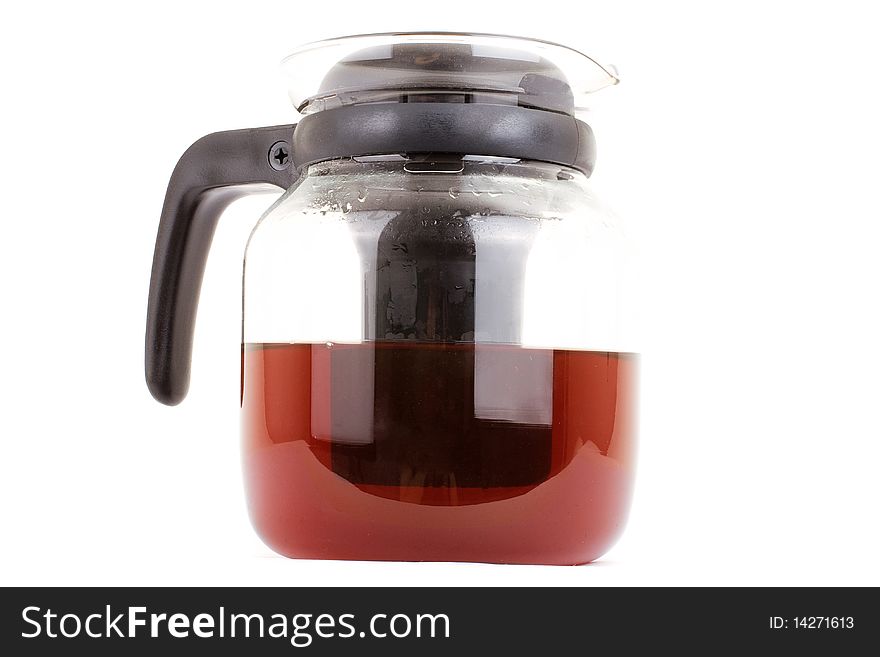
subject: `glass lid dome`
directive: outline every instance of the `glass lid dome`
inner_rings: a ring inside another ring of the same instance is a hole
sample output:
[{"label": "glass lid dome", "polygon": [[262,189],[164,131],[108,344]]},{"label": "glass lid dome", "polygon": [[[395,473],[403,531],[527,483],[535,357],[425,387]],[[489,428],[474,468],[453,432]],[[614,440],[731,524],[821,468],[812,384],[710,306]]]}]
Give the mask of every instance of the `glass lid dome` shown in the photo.
[{"label": "glass lid dome", "polygon": [[282,61],[287,78],[290,98],[298,111],[305,114],[350,104],[385,102],[455,102],[517,105],[573,115],[588,108],[588,95],[619,82],[614,68],[602,65],[579,51],[557,44],[538,40],[497,35],[452,33],[391,33],[344,37],[303,45]]}]

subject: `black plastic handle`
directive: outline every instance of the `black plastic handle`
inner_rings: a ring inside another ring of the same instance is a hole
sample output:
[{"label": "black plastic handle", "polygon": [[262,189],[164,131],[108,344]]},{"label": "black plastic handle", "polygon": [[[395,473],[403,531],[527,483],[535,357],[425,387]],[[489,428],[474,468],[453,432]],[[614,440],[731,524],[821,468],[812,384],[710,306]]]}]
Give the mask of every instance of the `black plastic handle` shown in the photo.
[{"label": "black plastic handle", "polygon": [[145,363],[147,385],[154,398],[164,404],[175,405],[185,398],[189,384],[193,335],[198,299],[206,260],[218,219],[225,208],[234,200],[249,193],[289,188],[295,178],[291,148],[294,125],[278,126],[213,133],[201,138],[186,150],[173,171],[168,187],[159,226],[153,262],[147,315]]}]

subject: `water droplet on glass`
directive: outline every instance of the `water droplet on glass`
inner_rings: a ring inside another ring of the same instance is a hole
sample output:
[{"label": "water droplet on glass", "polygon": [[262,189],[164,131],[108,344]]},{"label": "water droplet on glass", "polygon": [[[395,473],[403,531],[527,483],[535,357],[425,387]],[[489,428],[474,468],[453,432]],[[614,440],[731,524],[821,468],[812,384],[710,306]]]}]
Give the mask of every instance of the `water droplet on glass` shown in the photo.
[{"label": "water droplet on glass", "polygon": [[459,193],[456,189],[452,188],[451,187],[448,191],[450,197],[454,199],[458,197]]},{"label": "water droplet on glass", "polygon": [[488,192],[488,194],[490,197],[495,198],[501,195],[501,192],[491,192],[492,191]]},{"label": "water droplet on glass", "polygon": [[332,349],[334,345],[332,342],[327,342],[326,341],[325,346],[327,349]]},{"label": "water droplet on glass", "polygon": [[360,190],[358,194],[357,199],[358,202],[362,202],[366,201],[367,197],[367,190],[363,189],[365,190]]}]

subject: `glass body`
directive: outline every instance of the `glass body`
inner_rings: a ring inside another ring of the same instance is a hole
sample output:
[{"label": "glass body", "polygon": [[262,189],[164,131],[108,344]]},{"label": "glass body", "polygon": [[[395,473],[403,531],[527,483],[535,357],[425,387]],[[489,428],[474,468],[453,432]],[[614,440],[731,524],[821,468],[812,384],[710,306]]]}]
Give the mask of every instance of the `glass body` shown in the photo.
[{"label": "glass body", "polygon": [[243,451],[245,480],[252,523],[268,545],[286,556],[311,558],[468,561],[569,564],[590,562],[608,549],[623,527],[629,504],[634,465],[637,357],[627,341],[626,296],[629,248],[621,227],[596,199],[586,177],[575,170],[544,163],[476,157],[408,159],[393,155],[331,161],[312,165],[260,220],[250,239],[245,260],[242,365]]}]

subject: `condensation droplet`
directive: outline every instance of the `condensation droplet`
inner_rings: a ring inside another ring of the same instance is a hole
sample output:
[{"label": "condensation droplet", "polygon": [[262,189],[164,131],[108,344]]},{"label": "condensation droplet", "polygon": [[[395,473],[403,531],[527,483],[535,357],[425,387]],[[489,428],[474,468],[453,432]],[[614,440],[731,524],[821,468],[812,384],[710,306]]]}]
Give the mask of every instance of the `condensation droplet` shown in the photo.
[{"label": "condensation droplet", "polygon": [[360,190],[357,196],[357,200],[358,202],[362,202],[366,201],[367,197],[367,190],[363,189],[364,190]]},{"label": "condensation droplet", "polygon": [[454,199],[458,198],[459,192],[453,188],[450,188],[448,191],[450,197]]}]

